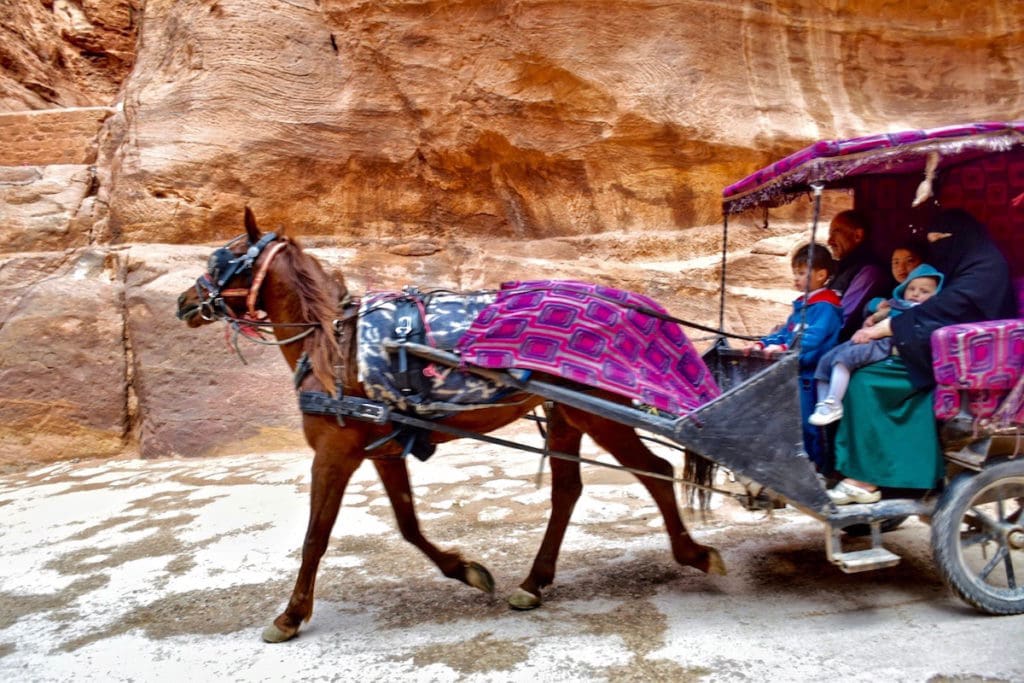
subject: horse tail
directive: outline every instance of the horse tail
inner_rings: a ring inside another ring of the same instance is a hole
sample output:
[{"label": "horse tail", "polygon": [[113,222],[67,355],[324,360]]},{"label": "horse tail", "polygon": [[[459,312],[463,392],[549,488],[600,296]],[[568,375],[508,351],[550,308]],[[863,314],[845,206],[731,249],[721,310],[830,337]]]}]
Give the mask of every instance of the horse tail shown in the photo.
[{"label": "horse tail", "polygon": [[682,474],[682,496],[688,508],[695,509],[704,514],[709,510],[713,486],[719,467],[715,462],[692,450],[687,448],[683,461]]}]

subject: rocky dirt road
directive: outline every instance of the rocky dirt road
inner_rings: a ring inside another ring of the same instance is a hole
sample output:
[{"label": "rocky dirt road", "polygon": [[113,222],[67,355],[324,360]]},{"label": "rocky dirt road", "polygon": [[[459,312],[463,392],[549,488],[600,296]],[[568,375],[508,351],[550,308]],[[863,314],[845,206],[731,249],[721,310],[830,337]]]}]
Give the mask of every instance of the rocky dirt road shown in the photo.
[{"label": "rocky dirt road", "polygon": [[1024,680],[1024,616],[999,618],[980,616],[949,596],[932,568],[927,527],[914,519],[889,536],[890,547],[905,558],[898,568],[846,576],[826,562],[820,524],[788,508],[769,517],[724,501],[710,519],[690,521],[699,541],[719,547],[730,571],[726,577],[709,577],[673,564],[658,514],[645,492],[629,475],[585,466],[586,488],[565,543],[556,585],[547,591],[545,607],[529,613],[511,612],[502,599],[525,575],[546,521],[548,487],[535,488],[536,460],[531,456],[466,442],[443,446],[430,462],[410,462],[424,529],[441,546],[457,546],[492,569],[499,586],[493,598],[445,579],[398,536],[383,492],[369,466],[358,470],[318,579],[315,615],[296,641],[272,646],[260,642],[261,628],[282,608],[294,579],[306,516],[309,455],[302,452],[196,460],[111,460],[58,464],[0,476],[0,679],[13,681],[398,680],[435,681],[574,680],[755,681],[765,680],[926,681]]}]

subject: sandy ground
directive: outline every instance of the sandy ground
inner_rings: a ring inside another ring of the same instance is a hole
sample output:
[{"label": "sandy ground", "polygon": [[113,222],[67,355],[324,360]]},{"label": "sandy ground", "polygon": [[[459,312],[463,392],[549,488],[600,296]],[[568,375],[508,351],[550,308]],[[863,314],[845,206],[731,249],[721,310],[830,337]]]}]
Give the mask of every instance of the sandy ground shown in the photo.
[{"label": "sandy ground", "polygon": [[546,521],[548,487],[535,487],[536,458],[486,445],[464,442],[444,446],[428,463],[410,462],[424,529],[441,546],[456,546],[491,569],[499,585],[495,598],[448,580],[397,535],[385,496],[369,466],[360,469],[351,485],[318,581],[316,612],[297,640],[267,646],[259,632],[285,604],[295,574],[306,520],[309,456],[306,452],[200,460],[124,460],[66,463],[0,476],[0,681],[400,680],[432,681],[577,680],[753,681],[757,680],[1024,681],[1024,616],[995,618],[977,614],[948,594],[933,569],[926,526],[914,519],[887,537],[890,548],[904,557],[899,567],[847,576],[826,562],[821,524],[790,509],[767,516],[721,500],[711,519],[690,521],[698,540],[719,547],[730,571],[726,577],[709,577],[673,564],[657,511],[644,491],[629,475],[591,466],[583,469],[587,485],[563,548],[558,577],[540,610],[525,613],[509,611],[503,599],[525,575]]}]

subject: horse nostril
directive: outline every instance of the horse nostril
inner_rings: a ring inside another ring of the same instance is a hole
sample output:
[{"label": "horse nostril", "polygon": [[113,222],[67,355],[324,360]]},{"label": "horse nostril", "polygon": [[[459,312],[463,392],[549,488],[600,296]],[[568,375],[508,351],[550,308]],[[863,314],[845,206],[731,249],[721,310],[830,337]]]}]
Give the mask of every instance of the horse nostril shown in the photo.
[{"label": "horse nostril", "polygon": [[183,306],[186,300],[186,295],[184,294],[180,294],[177,300],[177,303],[179,308]]}]

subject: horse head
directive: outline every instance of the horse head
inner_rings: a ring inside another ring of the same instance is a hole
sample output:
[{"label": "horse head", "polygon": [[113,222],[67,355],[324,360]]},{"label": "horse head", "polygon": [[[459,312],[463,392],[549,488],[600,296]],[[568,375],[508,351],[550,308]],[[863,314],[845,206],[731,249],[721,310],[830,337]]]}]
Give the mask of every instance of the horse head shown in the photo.
[{"label": "horse head", "polygon": [[248,304],[248,297],[253,288],[254,268],[268,246],[278,238],[276,233],[261,234],[251,208],[245,207],[245,234],[236,237],[223,246],[216,249],[208,258],[207,271],[197,278],[195,285],[178,296],[177,317],[193,328],[219,320],[236,317],[235,310]]},{"label": "horse head", "polygon": [[338,363],[338,349],[335,338],[335,323],[340,305],[349,300],[342,278],[328,276],[319,262],[281,232],[261,232],[251,208],[246,207],[244,218],[245,232],[212,252],[208,259],[206,271],[196,279],[195,284],[178,296],[176,316],[190,327],[196,328],[216,321],[224,321],[242,334],[255,340],[262,337],[261,331],[270,331],[277,341],[263,342],[279,345],[289,365],[293,367],[302,353],[306,353],[312,364],[314,374],[329,391],[334,388],[333,369]]}]

